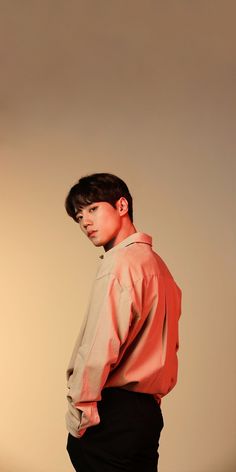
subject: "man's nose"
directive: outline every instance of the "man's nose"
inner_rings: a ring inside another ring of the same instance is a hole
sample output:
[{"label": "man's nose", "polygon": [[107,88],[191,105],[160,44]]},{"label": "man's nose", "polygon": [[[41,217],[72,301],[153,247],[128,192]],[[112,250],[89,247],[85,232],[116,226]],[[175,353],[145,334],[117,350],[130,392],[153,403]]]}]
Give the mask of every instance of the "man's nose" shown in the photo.
[{"label": "man's nose", "polygon": [[83,226],[86,230],[88,226],[92,224],[91,218],[88,214],[87,216],[84,216],[83,221]]}]

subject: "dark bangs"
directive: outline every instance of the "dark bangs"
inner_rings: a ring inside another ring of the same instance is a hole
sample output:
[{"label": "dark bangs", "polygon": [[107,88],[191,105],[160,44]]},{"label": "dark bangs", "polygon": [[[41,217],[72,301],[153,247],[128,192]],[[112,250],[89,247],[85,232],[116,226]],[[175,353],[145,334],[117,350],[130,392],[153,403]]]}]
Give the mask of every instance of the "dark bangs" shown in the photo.
[{"label": "dark bangs", "polygon": [[105,191],[98,191],[101,189],[92,188],[89,192],[87,191],[83,193],[78,193],[76,188],[78,184],[71,189],[71,191],[66,198],[65,207],[67,212],[76,222],[76,214],[80,211],[86,206],[91,204],[95,202],[103,201],[107,201],[113,205],[111,206],[115,206],[116,198],[109,195],[105,195]]},{"label": "dark bangs", "polygon": [[83,177],[72,187],[65,201],[65,207],[68,214],[70,216],[76,221],[76,214],[86,206],[95,202],[104,201],[108,202],[114,207],[118,199],[123,196],[128,200],[128,211],[131,221],[133,220],[132,198],[126,185],[122,180],[113,174],[103,173],[98,173]]}]

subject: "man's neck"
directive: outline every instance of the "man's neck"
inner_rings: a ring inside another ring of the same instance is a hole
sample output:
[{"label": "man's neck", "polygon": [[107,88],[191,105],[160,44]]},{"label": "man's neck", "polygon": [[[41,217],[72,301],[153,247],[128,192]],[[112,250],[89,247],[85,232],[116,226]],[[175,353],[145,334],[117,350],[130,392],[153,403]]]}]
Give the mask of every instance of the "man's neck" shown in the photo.
[{"label": "man's neck", "polygon": [[131,222],[130,225],[126,225],[123,229],[122,227],[119,233],[118,233],[116,237],[109,241],[104,247],[105,252],[106,252],[118,244],[131,235],[137,232],[136,228],[135,227]]}]

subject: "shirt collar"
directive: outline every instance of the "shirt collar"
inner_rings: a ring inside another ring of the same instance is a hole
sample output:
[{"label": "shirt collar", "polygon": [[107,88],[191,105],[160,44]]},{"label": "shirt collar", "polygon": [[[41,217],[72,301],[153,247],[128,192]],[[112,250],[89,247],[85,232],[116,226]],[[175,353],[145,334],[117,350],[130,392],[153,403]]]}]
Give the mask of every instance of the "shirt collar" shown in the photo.
[{"label": "shirt collar", "polygon": [[141,243],[148,244],[152,247],[152,238],[150,235],[143,233],[139,232],[135,232],[126,238],[109,250],[103,254],[99,256],[102,260],[103,259],[112,253],[120,249],[121,248],[125,247],[134,243]]}]

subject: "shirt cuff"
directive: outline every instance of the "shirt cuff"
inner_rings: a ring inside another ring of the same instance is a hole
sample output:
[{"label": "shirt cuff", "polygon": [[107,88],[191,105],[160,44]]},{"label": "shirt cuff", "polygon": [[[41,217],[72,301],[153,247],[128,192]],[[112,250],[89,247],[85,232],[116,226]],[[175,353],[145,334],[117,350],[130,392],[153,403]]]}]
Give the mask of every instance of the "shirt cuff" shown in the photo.
[{"label": "shirt cuff", "polygon": [[85,428],[97,425],[100,421],[100,419],[97,408],[97,402],[81,402],[75,404],[75,408],[79,411],[80,415],[80,429],[82,430]]},{"label": "shirt cuff", "polygon": [[66,414],[66,423],[68,431],[75,437],[78,438],[82,437],[88,427],[94,426],[100,422],[100,419],[97,408],[97,402],[88,402],[78,403],[75,405],[70,401],[68,401],[68,410]]}]

